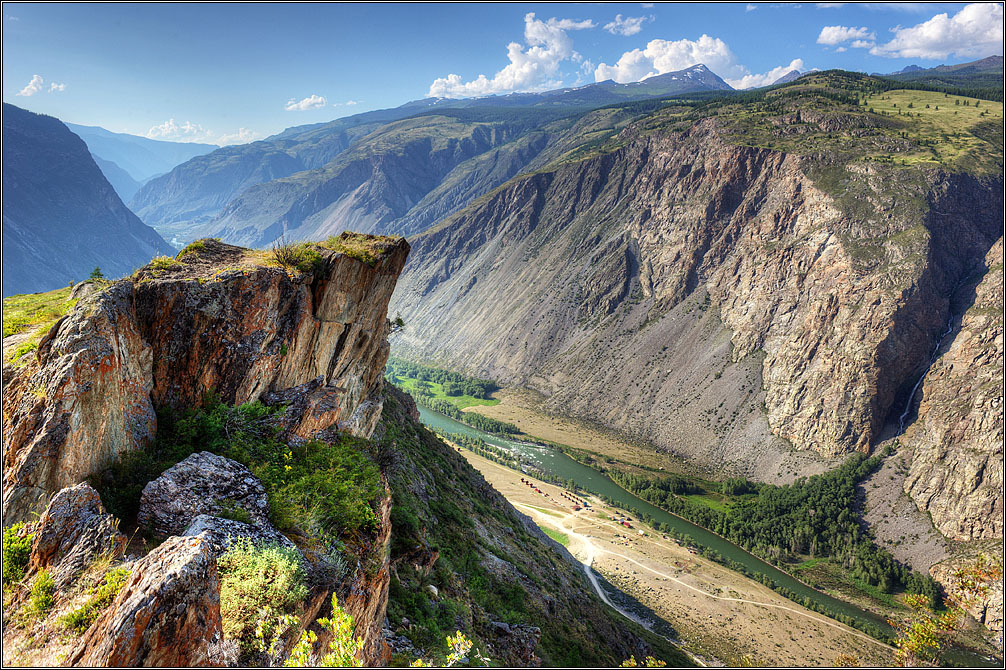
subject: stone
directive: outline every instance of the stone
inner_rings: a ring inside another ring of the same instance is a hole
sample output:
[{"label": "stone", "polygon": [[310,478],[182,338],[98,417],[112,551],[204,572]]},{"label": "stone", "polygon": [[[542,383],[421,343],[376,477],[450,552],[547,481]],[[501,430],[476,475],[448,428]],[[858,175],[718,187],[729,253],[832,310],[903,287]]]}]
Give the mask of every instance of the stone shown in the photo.
[{"label": "stone", "polygon": [[181,535],[186,536],[202,536],[212,544],[216,556],[221,555],[235,540],[245,539],[256,545],[264,545],[275,544],[301,553],[297,546],[270,524],[258,525],[253,525],[234,520],[217,517],[205,514],[197,515]]},{"label": "stone", "polygon": [[53,497],[43,515],[35,525],[35,534],[26,574],[30,576],[44,570],[48,570],[58,590],[64,589],[97,558],[106,555],[114,559],[123,556],[128,539],[118,529],[118,520],[105,512],[97,492],[84,482],[73,487],[64,489]]},{"label": "stone", "polygon": [[162,475],[145,486],[141,495],[137,523],[141,527],[150,529],[158,536],[181,535],[198,515],[216,515],[227,502],[243,509],[249,514],[253,525],[272,528],[268,518],[268,501],[264,485],[247,467],[231,459],[204,451],[193,454],[165,471]]},{"label": "stone", "polygon": [[205,537],[171,537],[134,565],[128,579],[113,602],[91,625],[66,660],[66,666],[168,667],[209,665],[213,660],[222,637],[220,606],[220,586],[211,543]]}]

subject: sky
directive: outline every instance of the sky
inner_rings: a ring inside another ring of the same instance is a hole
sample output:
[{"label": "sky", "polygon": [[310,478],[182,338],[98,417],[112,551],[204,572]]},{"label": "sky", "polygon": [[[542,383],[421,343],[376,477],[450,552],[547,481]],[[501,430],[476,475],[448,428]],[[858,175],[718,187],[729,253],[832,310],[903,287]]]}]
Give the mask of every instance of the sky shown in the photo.
[{"label": "sky", "polygon": [[258,140],[292,126],[316,123],[426,97],[467,97],[578,86],[608,79],[627,82],[703,63],[737,89],[766,85],[791,70],[842,69],[886,73],[914,64],[924,67],[965,62],[1003,53],[1003,8],[1002,3],[801,3],[369,4],[39,4],[3,3],[3,101],[70,122],[158,139],[232,144]]}]

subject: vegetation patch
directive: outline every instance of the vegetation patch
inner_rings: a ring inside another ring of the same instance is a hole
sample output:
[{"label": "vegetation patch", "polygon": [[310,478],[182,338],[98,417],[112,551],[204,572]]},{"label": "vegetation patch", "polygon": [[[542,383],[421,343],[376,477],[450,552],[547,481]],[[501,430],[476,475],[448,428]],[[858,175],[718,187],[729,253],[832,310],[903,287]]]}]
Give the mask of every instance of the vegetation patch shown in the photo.
[{"label": "vegetation patch", "polygon": [[494,381],[470,377],[454,372],[411,362],[399,358],[389,357],[385,371],[385,377],[391,383],[413,395],[428,395],[436,399],[450,402],[460,409],[476,405],[495,405],[500,402],[491,395],[500,388]]},{"label": "vegetation patch", "polygon": [[324,267],[324,259],[314,243],[307,242],[297,243],[288,243],[282,240],[272,246],[272,260],[284,268],[296,270],[303,273],[320,274]]},{"label": "vegetation patch", "polygon": [[34,537],[31,533],[19,536],[26,523],[22,522],[11,526],[3,530],[2,541],[2,584],[5,590],[9,585],[20,581],[24,576],[30,555],[31,547]]},{"label": "vegetation patch", "polygon": [[380,236],[360,234],[346,231],[337,237],[330,237],[321,244],[326,248],[341,253],[368,264],[373,267],[379,259],[393,248],[401,238],[392,236]]},{"label": "vegetation patch", "polygon": [[569,535],[540,525],[539,528],[550,538],[558,542],[565,547],[569,547]]},{"label": "vegetation patch", "polygon": [[86,631],[103,610],[110,605],[125,583],[130,573],[127,568],[116,568],[106,573],[102,584],[91,590],[89,598],[84,604],[59,618],[59,623],[65,628],[80,634]]},{"label": "vegetation patch", "polygon": [[236,640],[244,657],[261,650],[257,641],[273,637],[276,628],[283,625],[283,617],[294,614],[308,595],[305,572],[299,555],[295,550],[276,545],[255,546],[247,540],[234,540],[217,562],[220,576],[220,605],[225,638]]},{"label": "vegetation patch", "polygon": [[179,260],[190,254],[198,254],[205,250],[205,242],[207,238],[195,240],[179,251],[175,257],[176,260]]},{"label": "vegetation patch", "polygon": [[[341,537],[374,530],[377,526],[376,504],[383,491],[379,471],[369,454],[371,447],[367,441],[344,434],[335,442],[310,441],[291,447],[277,437],[276,419],[281,411],[256,402],[234,407],[227,406],[212,396],[207,396],[203,407],[184,410],[163,409],[158,412],[158,435],[150,449],[124,454],[105,471],[91,478],[92,485],[98,490],[106,509],[122,519],[135,519],[143,487],[165,470],[195,452],[206,450],[243,463],[264,483],[269,498],[271,520],[282,530],[299,532],[318,539],[331,549],[337,549]],[[241,516],[240,512],[231,509],[233,516]]]},{"label": "vegetation patch", "polygon": [[38,343],[49,327],[73,308],[78,300],[70,298],[71,286],[43,293],[14,295],[3,299],[2,320],[3,338],[31,330],[37,330],[36,334],[27,342],[20,345],[11,356],[11,360],[16,360],[36,349]]},{"label": "vegetation patch", "polygon": [[45,618],[53,607],[55,590],[55,583],[51,575],[46,569],[37,574],[32,584],[29,596],[28,605],[28,612],[30,616],[37,620]]}]

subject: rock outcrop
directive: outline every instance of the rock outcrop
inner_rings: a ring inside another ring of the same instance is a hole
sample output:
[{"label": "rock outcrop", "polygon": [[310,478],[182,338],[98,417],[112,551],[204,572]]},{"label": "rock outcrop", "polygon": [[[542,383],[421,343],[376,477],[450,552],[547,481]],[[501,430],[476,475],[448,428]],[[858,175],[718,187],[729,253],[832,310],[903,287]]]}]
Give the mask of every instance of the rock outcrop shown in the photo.
[{"label": "rock outcrop", "polygon": [[367,437],[380,415],[380,390],[388,346],[387,304],[410,247],[402,239],[360,237],[350,239],[371,254],[367,261],[317,246],[321,261],[316,273],[302,273],[268,265],[269,255],[205,239],[175,261],[154,263],[130,278],[81,300],[72,312],[55,324],[40,344],[36,362],[21,369],[4,369],[3,418],[4,473],[3,496],[4,523],[11,524],[43,509],[51,495],[99,471],[122,453],[149,445],[156,430],[155,406],[197,406],[211,390],[229,405],[258,400],[268,393],[300,388],[304,399],[297,415],[290,417],[291,430],[306,438],[335,424]]},{"label": "rock outcrop", "polygon": [[97,492],[85,482],[73,487],[61,490],[50,502],[45,512],[34,526],[36,530],[27,571],[28,577],[46,569],[54,581],[56,589],[63,589],[68,585],[97,558],[105,556],[113,560],[123,555],[128,540],[118,529],[118,522],[112,515],[105,513]]},{"label": "rock outcrop", "polygon": [[948,538],[961,541],[1003,538],[1004,494],[1004,412],[1003,243],[1001,238],[986,256],[987,272],[978,284],[965,287],[965,293],[973,292],[973,303],[961,319],[960,328],[946,352],[940,356],[929,371],[922,386],[918,422],[908,437],[915,450],[904,488],[922,510],[929,513],[935,526]]},{"label": "rock outcrop", "polygon": [[235,520],[201,514],[194,518],[182,534],[184,536],[201,536],[212,544],[215,554],[219,557],[235,540],[246,540],[254,545],[273,544],[296,550],[296,546],[285,536],[274,528],[271,524],[263,525],[254,525]]},{"label": "rock outcrop", "polygon": [[[1004,648],[1004,581],[1001,577],[990,585],[984,598],[977,602],[970,603],[966,608],[967,612],[977,621],[985,626],[992,634],[991,642],[1002,652]],[[960,598],[961,594],[955,582],[954,572],[974,559],[970,557],[960,557],[943,562],[933,566],[930,571],[931,575],[944,586],[949,595]],[[1000,565],[1003,559],[1001,546],[997,552]]]},{"label": "rock outcrop", "polygon": [[69,666],[167,667],[204,666],[212,664],[211,649],[221,638],[220,589],[215,559],[209,541],[199,537],[171,537],[132,566],[130,577],[113,602],[90,626],[66,661]]},{"label": "rock outcrop", "polygon": [[199,515],[213,515],[223,510],[225,505],[230,505],[236,512],[238,508],[248,514],[251,525],[270,526],[268,518],[268,501],[264,485],[246,466],[227,458],[207,452],[198,452],[169,468],[161,476],[147,484],[142,491],[137,519],[138,526],[150,530],[157,536],[181,535]]},{"label": "rock outcrop", "polygon": [[791,447],[830,457],[870,447],[897,401],[923,367],[948,315],[948,293],[974,268],[1002,231],[1001,176],[982,180],[930,170],[903,172],[875,165],[839,165],[773,150],[735,145],[716,119],[705,119],[680,132],[622,133],[622,146],[604,154],[517,179],[412,242],[413,251],[391,306],[410,326],[393,340],[401,354],[538,390],[548,397],[546,408],[605,424],[707,465],[771,479],[796,463]]}]

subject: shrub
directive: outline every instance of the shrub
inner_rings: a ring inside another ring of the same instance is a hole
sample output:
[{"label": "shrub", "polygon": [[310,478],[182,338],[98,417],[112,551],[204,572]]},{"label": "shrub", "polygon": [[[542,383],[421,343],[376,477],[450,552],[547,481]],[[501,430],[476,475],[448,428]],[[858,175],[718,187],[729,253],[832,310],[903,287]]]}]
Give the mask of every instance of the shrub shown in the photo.
[{"label": "shrub", "polygon": [[47,570],[42,570],[36,577],[31,588],[28,605],[29,611],[35,618],[40,619],[45,617],[51,609],[54,603],[55,584],[53,579]]},{"label": "shrub", "polygon": [[363,640],[353,639],[354,622],[352,616],[344,612],[338,604],[337,596],[333,592],[332,599],[332,617],[318,619],[317,623],[326,629],[331,636],[327,651],[322,652],[316,662],[311,661],[313,645],[318,641],[317,634],[312,630],[305,631],[300,640],[284,664],[287,667],[361,667],[362,663],[356,656],[363,647]]},{"label": "shrub", "polygon": [[28,534],[23,537],[18,536],[25,523],[19,523],[3,530],[2,543],[2,583],[4,587],[21,580],[24,576],[30,555],[31,546],[33,539],[33,534]]},{"label": "shrub", "polygon": [[175,258],[180,259],[192,253],[199,253],[205,249],[205,239],[206,238],[194,241],[179,251]]},{"label": "shrub", "polygon": [[272,246],[273,259],[284,268],[294,268],[302,272],[320,274],[324,266],[324,259],[311,243],[287,243],[281,240]]},{"label": "shrub", "polygon": [[221,611],[225,636],[238,642],[243,654],[247,654],[259,649],[255,639],[270,636],[274,627],[281,617],[292,614],[307,596],[306,578],[299,554],[295,550],[276,545],[255,546],[248,540],[240,539],[234,541],[218,560],[221,588],[220,593]]},{"label": "shrub", "polygon": [[130,573],[127,568],[117,568],[106,573],[102,584],[91,590],[91,597],[80,607],[60,617],[58,621],[64,627],[78,633],[83,633],[106,607],[112,602],[125,583]]}]

